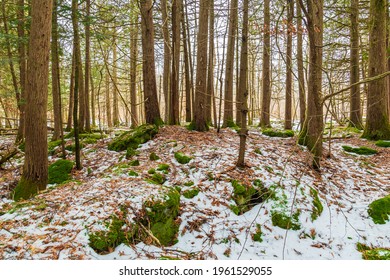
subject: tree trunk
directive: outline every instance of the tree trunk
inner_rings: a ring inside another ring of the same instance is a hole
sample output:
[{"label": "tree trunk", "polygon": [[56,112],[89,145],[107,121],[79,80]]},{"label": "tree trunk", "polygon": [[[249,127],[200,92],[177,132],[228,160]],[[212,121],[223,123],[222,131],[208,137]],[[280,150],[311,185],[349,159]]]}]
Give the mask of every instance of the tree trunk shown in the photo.
[{"label": "tree trunk", "polygon": [[271,127],[270,120],[270,115],[271,93],[270,65],[271,48],[270,25],[270,0],[264,0],[264,31],[263,54],[263,58],[262,81],[262,99],[261,108],[260,127]]},{"label": "tree trunk", "polygon": [[155,65],[154,42],[154,35],[153,14],[152,10],[153,4],[151,0],[139,0],[140,2],[142,35],[143,63],[143,76],[144,98],[144,103],[146,123],[160,125],[162,122],[160,115],[160,109],[159,111],[157,92]]},{"label": "tree trunk", "polygon": [[161,0],[162,18],[163,23],[162,26],[162,30],[164,41],[164,51],[163,86],[163,90],[165,105],[164,118],[167,123],[169,122],[169,118],[170,94],[170,80],[171,58],[170,35],[168,26],[169,22],[167,14],[167,10],[168,8],[167,4],[167,0]]},{"label": "tree trunk", "polygon": [[309,37],[309,46],[310,50],[309,55],[309,64],[310,62],[308,85],[308,93],[307,114],[304,125],[299,136],[299,144],[307,146],[310,151],[313,155],[312,167],[317,170],[320,168],[320,160],[322,156],[322,145],[323,123],[323,113],[321,93],[322,84],[323,36],[323,0],[306,0],[306,5],[303,4],[303,0],[300,0],[301,8],[305,10],[307,26]]},{"label": "tree trunk", "polygon": [[26,91],[27,99],[25,118],[26,123],[25,160],[23,168],[23,173],[17,187],[14,192],[14,200],[27,199],[46,188],[48,176],[47,126],[47,107],[48,93],[49,71],[50,37],[51,33],[52,1],[42,0],[32,0],[31,5],[31,17],[32,17],[30,33],[29,47]]},{"label": "tree trunk", "polygon": [[235,46],[235,40],[237,27],[238,9],[238,0],[231,0],[230,12],[229,21],[229,28],[227,49],[226,58],[225,88],[224,105],[224,116],[223,127],[230,127],[234,125],[233,114],[233,80],[234,68]]},{"label": "tree trunk", "polygon": [[302,11],[299,4],[297,6],[297,61],[298,74],[299,90],[299,96],[300,118],[300,129],[302,129],[304,123],[306,112],[306,100],[305,79],[304,71],[303,56],[303,34],[304,30],[302,24]]},{"label": "tree trunk", "polygon": [[286,91],[285,114],[285,122],[284,129],[292,129],[292,73],[293,69],[292,60],[292,37],[293,33],[292,26],[293,28],[294,8],[294,0],[288,0],[287,11],[287,39],[286,62]]},{"label": "tree trunk", "polygon": [[192,106],[191,92],[192,94],[191,72],[190,67],[191,67],[190,63],[190,59],[189,48],[190,44],[188,39],[187,36],[187,27],[184,15],[184,9],[182,4],[182,36],[184,57],[185,75],[185,95],[186,105],[185,109],[186,113],[186,122],[191,122],[192,115],[191,104]]},{"label": "tree trunk", "polygon": [[207,56],[208,34],[208,16],[209,0],[200,0],[200,5],[199,16],[202,20],[199,21],[199,28],[197,36],[197,57],[196,78],[195,101],[193,126],[195,130],[200,131],[207,131],[208,129],[207,121],[205,115],[205,110],[206,98],[205,94],[207,87]]},{"label": "tree trunk", "polygon": [[69,100],[68,116],[67,121],[66,131],[70,131],[72,127],[73,119],[74,99],[74,90],[75,70],[76,65],[75,58],[75,54],[73,49],[72,58],[72,65],[70,81]]},{"label": "tree trunk", "polygon": [[131,113],[131,127],[134,128],[138,125],[139,121],[138,120],[138,115],[136,103],[137,103],[137,98],[136,94],[137,94],[136,88],[137,84],[137,67],[138,45],[138,30],[136,25],[138,22],[138,15],[132,20],[131,37],[131,51],[130,64],[131,62],[130,71],[130,91]]},{"label": "tree trunk", "polygon": [[243,7],[243,20],[242,43],[241,47],[240,70],[238,96],[240,96],[240,111],[241,115],[239,124],[241,128],[239,133],[240,139],[240,145],[237,166],[241,167],[245,167],[245,160],[246,140],[248,131],[247,128],[247,118],[248,108],[247,104],[248,88],[247,83],[248,61],[248,0],[244,0]]},{"label": "tree trunk", "polygon": [[113,69],[112,74],[113,74],[112,78],[113,86],[113,91],[112,89],[113,95],[113,124],[115,127],[119,126],[119,114],[118,93],[118,88],[117,90],[118,85],[117,80],[117,56],[116,35],[116,29],[117,28],[113,27],[113,63],[112,61]]},{"label": "tree trunk", "polygon": [[25,26],[25,18],[24,11],[25,5],[24,0],[18,0],[18,6],[17,11],[18,23],[17,27],[19,43],[18,44],[19,61],[20,83],[20,100],[19,104],[20,108],[20,115],[18,132],[16,142],[23,142],[25,133],[25,109],[26,95],[25,91],[26,85],[27,60],[26,59],[27,54],[26,54],[25,31],[24,32]]},{"label": "tree trunk", "polygon": [[206,99],[205,114],[207,123],[211,123],[211,117],[212,99],[214,95],[214,31],[215,33],[214,26],[214,22],[215,18],[214,13],[214,1],[210,1],[209,14],[209,48],[208,52],[209,56],[208,61],[207,87],[206,94]]},{"label": "tree trunk", "polygon": [[106,113],[106,120],[108,128],[111,128],[112,126],[112,120],[111,107],[110,88],[110,77],[107,69],[106,68],[105,85],[105,91]]},{"label": "tree trunk", "polygon": [[90,95],[90,80],[91,72],[90,49],[90,15],[91,5],[90,0],[86,0],[86,10],[85,33],[85,80],[84,78],[85,84],[85,89],[84,87],[85,93],[85,128],[86,132],[91,132],[91,123],[89,95]]},{"label": "tree trunk", "polygon": [[180,123],[179,116],[179,96],[180,58],[180,33],[181,11],[181,0],[173,0],[172,7],[172,59],[171,82],[171,88],[169,102],[169,113],[168,124],[174,125],[178,125]]},{"label": "tree trunk", "polygon": [[[386,79],[379,79],[368,84],[367,111],[366,126],[362,137],[374,140],[381,139],[390,139],[390,129],[388,111],[388,100],[387,83]],[[370,0],[370,36],[369,59],[369,77],[374,77],[383,73],[386,72],[387,67],[386,44],[386,39],[386,1],[384,0]]]},{"label": "tree trunk", "polygon": [[[350,48],[351,46],[350,55],[350,84],[352,85],[359,82],[359,0],[351,0],[351,12],[350,19],[351,17],[350,38]],[[363,127],[362,123],[361,110],[360,86],[356,85],[351,88],[350,95],[350,116],[349,125],[356,128],[360,129],[364,128]]]},{"label": "tree trunk", "polygon": [[53,0],[52,30],[51,51],[51,55],[52,61],[51,65],[52,75],[52,92],[53,100],[54,122],[54,131],[52,141],[60,139],[61,135],[62,127],[61,98],[60,81],[59,56],[58,47],[58,37],[57,8],[57,0]]}]

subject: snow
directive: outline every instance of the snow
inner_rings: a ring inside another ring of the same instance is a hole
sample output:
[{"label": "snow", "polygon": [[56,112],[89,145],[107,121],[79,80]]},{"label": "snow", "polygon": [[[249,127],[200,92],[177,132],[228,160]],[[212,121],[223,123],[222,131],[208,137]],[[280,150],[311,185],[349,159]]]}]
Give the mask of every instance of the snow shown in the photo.
[{"label": "snow", "polygon": [[[248,136],[246,157],[247,169],[236,169],[235,164],[238,153],[238,134],[232,130],[224,129],[218,134],[213,130],[205,133],[191,132],[182,127],[163,127],[155,138],[139,148],[140,154],[136,157],[142,165],[121,170],[114,167],[127,162],[123,152],[118,153],[106,150],[107,138],[89,146],[83,151],[83,171],[73,171],[74,181],[50,188],[29,201],[29,205],[16,210],[11,214],[13,203],[9,198],[12,182],[16,182],[20,176],[22,162],[7,163],[0,172],[0,211],[5,210],[6,214],[0,216],[0,259],[155,259],[166,256],[188,259],[266,259],[270,260],[289,259],[362,259],[361,253],[356,250],[356,244],[360,242],[370,246],[390,248],[390,222],[383,225],[374,224],[367,212],[368,205],[373,201],[390,193],[390,152],[384,148],[375,147],[380,153],[372,156],[358,156],[343,152],[341,145],[370,145],[370,143],[357,138],[334,140],[331,146],[331,157],[323,160],[321,174],[309,169],[310,154],[293,139],[272,138],[261,135],[260,131],[252,128]],[[142,243],[129,246],[122,244],[106,255],[97,254],[89,245],[89,232],[104,228],[104,223],[113,214],[118,212],[121,205],[129,206],[129,219],[133,218],[132,209],[140,209],[144,201],[153,195],[158,195],[165,186],[181,185],[191,180],[201,192],[191,200],[181,196],[179,234],[177,243],[170,247],[160,248]],[[282,199],[264,201],[238,217],[228,207],[233,204],[231,178],[249,185],[256,179],[261,179],[266,187],[275,186],[276,195]],[[287,230],[272,225],[270,212],[277,210],[289,215],[300,209],[299,221],[301,230]],[[168,163],[171,168],[163,187],[145,182],[150,168],[156,168],[159,163]],[[313,199],[310,195],[310,188],[317,190],[324,209],[316,221],[311,220]],[[173,155],[177,150],[194,158],[189,163],[184,165],[178,163]],[[257,224],[261,226],[263,242],[257,242],[252,240]],[[149,155],[153,150],[161,159],[154,162],[149,160]],[[134,178],[128,175],[129,170],[135,170],[140,176]],[[12,139],[6,138],[0,140],[4,144],[11,143]],[[43,209],[34,209],[43,202],[47,206]],[[324,146],[324,154],[328,152],[328,142]],[[260,149],[261,154],[254,153],[255,149]],[[57,160],[54,155],[50,160]]]}]

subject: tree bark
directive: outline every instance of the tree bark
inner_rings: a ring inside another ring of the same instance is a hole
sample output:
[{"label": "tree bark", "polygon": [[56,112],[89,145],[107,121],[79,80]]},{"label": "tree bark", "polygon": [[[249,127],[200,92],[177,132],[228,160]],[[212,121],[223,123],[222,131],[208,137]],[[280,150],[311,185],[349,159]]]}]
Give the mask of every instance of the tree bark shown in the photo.
[{"label": "tree bark", "polygon": [[208,16],[209,0],[200,0],[199,18],[203,20],[199,20],[199,28],[197,36],[197,58],[196,77],[195,100],[194,113],[193,128],[198,131],[207,131],[208,127],[206,118],[205,113],[206,95],[205,95],[207,87],[207,56],[208,34]]},{"label": "tree bark", "polygon": [[303,0],[299,0],[302,8],[305,12],[308,32],[309,36],[309,60],[310,66],[309,70],[308,91],[307,113],[304,125],[299,136],[299,144],[307,146],[313,156],[312,167],[317,170],[320,168],[320,160],[322,156],[322,145],[323,123],[323,113],[321,93],[322,84],[323,38],[323,0],[306,0],[306,5],[303,4]]},{"label": "tree bark", "polygon": [[163,86],[163,90],[165,105],[164,118],[167,123],[169,122],[169,118],[170,94],[170,80],[171,58],[171,49],[170,42],[169,27],[168,29],[169,22],[167,12],[168,7],[167,4],[167,0],[161,0],[162,18],[163,23],[162,26],[162,30],[164,42],[164,51]]},{"label": "tree bark", "polygon": [[31,24],[29,46],[26,90],[27,102],[25,119],[26,123],[25,160],[23,168],[23,173],[17,187],[14,192],[14,200],[27,199],[46,188],[48,177],[48,162],[47,139],[47,107],[48,93],[49,71],[49,63],[52,8],[53,1],[41,0],[31,0]]},{"label": "tree bark", "polygon": [[[387,108],[388,104],[387,79],[379,79],[368,84],[367,111],[366,126],[362,137],[375,140],[380,139],[390,139],[390,129],[388,112]],[[370,36],[369,59],[369,77],[373,77],[386,72],[387,67],[386,44],[386,39],[386,1],[384,0],[370,0]]]},{"label": "tree bark", "polygon": [[[351,13],[350,17],[351,21],[350,34],[350,48],[351,46],[350,54],[351,58],[350,67],[350,84],[352,85],[359,82],[359,0],[351,0]],[[349,125],[356,128],[361,129],[363,128],[362,122],[361,109],[360,86],[356,85],[351,88],[350,95],[350,116]]]},{"label": "tree bark", "polygon": [[[229,28],[227,49],[226,58],[225,88],[224,105],[224,116],[223,127],[228,127],[233,126],[234,122],[233,115],[233,82],[234,68],[235,46],[235,40],[237,27],[238,9],[238,0],[231,0],[230,14],[229,19]],[[201,21],[203,21],[203,17]]]},{"label": "tree bark", "polygon": [[208,53],[209,55],[208,60],[207,81],[206,100],[205,113],[206,121],[211,124],[212,100],[212,99],[214,95],[214,47],[214,32],[215,34],[214,25],[215,18],[214,11],[214,1],[208,1],[210,2],[209,13],[209,48]]},{"label": "tree bark", "polygon": [[241,48],[240,67],[240,71],[238,92],[238,96],[240,96],[240,111],[241,115],[239,124],[241,128],[239,132],[240,141],[239,154],[237,164],[240,168],[245,166],[245,162],[246,140],[248,131],[247,128],[247,118],[248,108],[247,104],[248,88],[247,83],[248,61],[248,0],[244,0],[243,7],[243,20],[242,43]]},{"label": "tree bark", "polygon": [[66,131],[70,131],[72,127],[73,119],[74,99],[74,90],[75,70],[76,65],[75,58],[75,54],[73,49],[72,58],[72,65],[70,81],[69,98],[68,116],[67,121]]},{"label": "tree bark", "polygon": [[130,73],[130,91],[131,113],[131,127],[133,128],[137,127],[139,122],[138,118],[137,105],[136,107],[137,99],[137,93],[136,88],[137,84],[137,67],[138,45],[138,31],[137,27],[138,21],[138,13],[137,15],[133,15],[132,22],[131,32],[130,37],[131,42]]},{"label": "tree bark", "polygon": [[86,132],[91,132],[91,125],[90,102],[90,97],[89,99],[90,93],[91,70],[90,51],[90,30],[91,2],[90,0],[86,0],[86,10],[85,33],[85,77],[84,81],[85,81],[84,87],[85,93],[85,129]]},{"label": "tree bark", "polygon": [[112,61],[113,69],[112,73],[113,91],[112,89],[113,97],[113,124],[115,127],[119,126],[119,110],[118,97],[118,93],[117,86],[118,88],[117,77],[117,56],[116,35],[116,29],[117,28],[113,27],[113,63]]},{"label": "tree bark", "polygon": [[153,4],[151,0],[140,0],[141,14],[142,39],[143,59],[143,76],[144,98],[144,103],[146,123],[160,125],[162,121],[158,104],[157,90],[156,79],[154,45],[154,34],[153,15],[152,10]]},{"label": "tree bark", "polygon": [[305,78],[304,72],[303,53],[303,32],[304,30],[302,24],[302,11],[299,5],[297,5],[297,61],[298,74],[299,90],[299,96],[300,118],[300,129],[302,129],[304,123],[306,112],[306,101]]},{"label": "tree bark", "polygon": [[191,122],[192,116],[192,101],[191,97],[192,93],[192,88],[193,90],[191,79],[191,72],[190,68],[191,68],[189,49],[190,44],[189,39],[187,35],[187,26],[184,15],[184,9],[182,4],[182,36],[184,57],[185,77],[185,95],[186,105],[185,109],[186,115],[186,122]]},{"label": "tree bark", "polygon": [[292,37],[293,33],[292,26],[293,28],[294,8],[294,0],[288,0],[287,11],[287,39],[286,62],[286,91],[285,114],[285,122],[284,129],[292,129],[292,73],[293,69],[292,60]]},{"label": "tree bark", "polygon": [[262,99],[261,108],[260,127],[271,127],[270,120],[270,115],[271,93],[270,65],[271,48],[270,27],[270,0],[264,0],[264,31],[263,54],[263,58],[262,81]]}]

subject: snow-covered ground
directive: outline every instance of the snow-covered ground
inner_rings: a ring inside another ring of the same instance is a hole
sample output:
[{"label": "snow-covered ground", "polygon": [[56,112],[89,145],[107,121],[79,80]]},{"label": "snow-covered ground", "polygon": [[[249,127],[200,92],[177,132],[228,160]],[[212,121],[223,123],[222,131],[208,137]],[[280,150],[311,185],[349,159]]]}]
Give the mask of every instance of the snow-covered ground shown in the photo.
[{"label": "snow-covered ground", "polygon": [[[48,190],[30,200],[15,205],[8,195],[20,177],[22,158],[8,162],[0,172],[0,228],[0,259],[157,259],[161,257],[190,259],[362,259],[361,253],[355,248],[358,242],[375,247],[390,248],[390,222],[383,225],[374,224],[367,212],[368,206],[371,202],[390,193],[390,149],[376,147],[379,153],[373,156],[358,156],[344,152],[341,147],[345,144],[355,146],[374,146],[370,142],[356,137],[331,141],[330,156],[322,161],[321,174],[309,168],[310,154],[296,143],[296,139],[269,138],[256,129],[251,129],[248,137],[246,158],[247,168],[241,169],[236,168],[239,138],[235,131],[224,129],[218,135],[214,129],[205,133],[191,132],[182,127],[163,127],[155,138],[139,148],[140,154],[134,157],[141,165],[121,170],[120,164],[128,162],[124,156],[124,152],[119,153],[107,150],[108,138],[83,149],[83,171],[73,171],[74,181],[58,186],[49,186]],[[191,200],[181,196],[178,242],[174,246],[161,248],[143,243],[127,246],[122,244],[109,254],[99,255],[89,245],[89,233],[102,228],[102,222],[107,221],[113,213],[119,213],[119,205],[131,205],[130,209],[139,209],[147,198],[160,192],[164,186],[182,186],[191,180],[201,192]],[[273,186],[279,199],[271,199],[257,205],[243,215],[237,216],[231,210],[233,188],[231,178],[248,185],[258,178],[268,187]],[[290,215],[299,211],[300,230],[286,230],[272,225],[271,214],[274,210]],[[170,164],[170,171],[163,187],[145,182],[150,168],[154,168],[161,163]],[[317,190],[324,212],[312,222],[313,198],[310,194],[310,188]],[[178,163],[174,157],[176,150],[193,157],[191,162],[183,165]],[[263,242],[253,241],[252,237],[260,226]],[[13,139],[2,137],[0,143],[3,147],[9,145]],[[161,159],[156,161],[149,160],[150,152],[155,152]],[[329,154],[329,143],[324,141],[324,154]],[[136,177],[128,175],[130,169],[140,174]]]}]

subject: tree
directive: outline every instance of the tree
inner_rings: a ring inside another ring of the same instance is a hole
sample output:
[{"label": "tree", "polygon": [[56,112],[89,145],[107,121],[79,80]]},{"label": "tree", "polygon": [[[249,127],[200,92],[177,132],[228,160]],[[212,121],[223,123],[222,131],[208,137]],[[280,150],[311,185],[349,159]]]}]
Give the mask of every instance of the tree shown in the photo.
[{"label": "tree", "polygon": [[[388,103],[387,83],[386,79],[380,79],[372,81],[368,84],[367,103],[367,112],[366,125],[362,137],[375,140],[380,139],[390,139],[390,129],[388,111],[387,107]],[[386,44],[386,23],[387,19],[386,12],[386,0],[370,0],[370,31],[369,64],[369,77],[374,77],[386,72],[387,67]]]},{"label": "tree", "polygon": [[[209,55],[208,59],[207,82],[205,114],[207,122],[211,124],[211,113],[212,103],[214,95],[214,57],[215,59],[214,52],[215,47],[214,42],[214,32],[215,34],[214,25],[215,20],[214,7],[214,1],[209,1],[210,6],[209,9],[209,46],[208,55]],[[215,121],[216,123],[216,118]]]},{"label": "tree", "polygon": [[[223,126],[226,127],[232,126],[234,121],[233,118],[233,86],[234,68],[235,46],[235,39],[237,27],[238,17],[238,0],[231,0],[230,12],[229,21],[229,28],[227,49],[226,56],[226,65],[225,80],[224,111],[224,115]],[[201,16],[201,22],[204,20]]]},{"label": "tree", "polygon": [[130,58],[130,91],[131,113],[131,127],[134,128],[138,125],[138,115],[136,103],[137,103],[136,88],[137,84],[137,67],[138,45],[138,29],[137,27],[139,15],[138,11],[134,8],[131,15],[131,19],[130,42],[130,53],[131,51]]},{"label": "tree", "polygon": [[238,96],[240,96],[240,111],[241,115],[239,124],[241,128],[239,132],[240,139],[239,158],[238,156],[237,166],[244,167],[245,165],[245,150],[247,134],[247,118],[248,108],[247,104],[248,88],[247,83],[248,61],[248,8],[248,0],[244,0],[243,7],[243,22],[242,41],[240,63],[240,72],[239,81]]},{"label": "tree", "polygon": [[306,100],[305,79],[304,75],[303,52],[303,36],[302,15],[302,11],[300,7],[300,5],[297,5],[297,41],[297,61],[299,89],[299,96],[300,118],[300,128],[302,129],[304,123],[306,110]]},{"label": "tree", "polygon": [[350,16],[351,20],[350,35],[350,48],[351,46],[350,54],[351,58],[350,67],[350,84],[353,85],[350,91],[350,112],[349,125],[356,128],[361,129],[363,128],[362,122],[361,111],[360,85],[355,85],[359,80],[359,42],[359,0],[351,0],[351,12]]},{"label": "tree", "polygon": [[49,70],[50,41],[52,18],[52,10],[53,2],[45,0],[31,0],[31,23],[28,58],[26,93],[27,98],[26,102],[25,123],[26,127],[25,134],[25,159],[22,176],[14,192],[14,200],[27,199],[46,188],[48,177],[48,162],[47,139],[47,109]]},{"label": "tree", "polygon": [[116,27],[113,27],[113,43],[112,47],[113,53],[113,60],[112,64],[113,66],[112,77],[113,91],[112,89],[113,101],[113,118],[112,122],[115,127],[119,126],[119,111],[118,96],[117,69],[117,52]]},{"label": "tree", "polygon": [[322,156],[322,144],[323,122],[323,114],[321,90],[322,88],[322,72],[323,50],[323,0],[299,0],[302,9],[305,15],[309,38],[309,61],[310,65],[309,69],[308,88],[308,97],[306,114],[306,118],[302,129],[299,136],[299,144],[307,146],[310,151],[313,155],[313,160],[312,164],[313,168],[318,170],[320,167],[320,160]]},{"label": "tree", "polygon": [[264,0],[264,31],[263,54],[263,59],[262,82],[262,99],[261,108],[260,127],[271,127],[270,120],[270,115],[271,93],[270,66],[271,49],[270,30],[270,0]]},{"label": "tree", "polygon": [[153,14],[152,7],[153,9],[153,4],[151,0],[140,0],[141,22],[142,35],[143,65],[143,79],[144,99],[144,103],[146,123],[160,125],[162,121],[158,104],[157,92],[155,64],[154,43],[154,35]]},{"label": "tree", "polygon": [[90,127],[91,122],[89,98],[90,86],[91,76],[91,72],[90,49],[90,27],[91,5],[90,0],[86,0],[86,8],[85,31],[85,77],[84,82],[85,82],[84,86],[85,90],[85,99],[84,103],[85,107],[85,131],[90,132],[91,130],[91,125]]},{"label": "tree", "polygon": [[285,129],[292,129],[292,73],[293,69],[292,60],[292,38],[293,32],[292,27],[293,29],[294,7],[294,0],[288,0],[287,11],[287,39],[286,62],[286,91],[285,114],[285,126],[284,124]]},{"label": "tree", "polygon": [[194,118],[192,122],[194,129],[198,131],[207,131],[208,127],[206,118],[204,110],[206,102],[207,76],[207,56],[208,34],[208,16],[209,0],[200,0],[200,4],[199,17],[203,20],[200,20],[199,24],[199,28],[197,36],[197,57],[196,78],[195,99],[194,114]]}]

